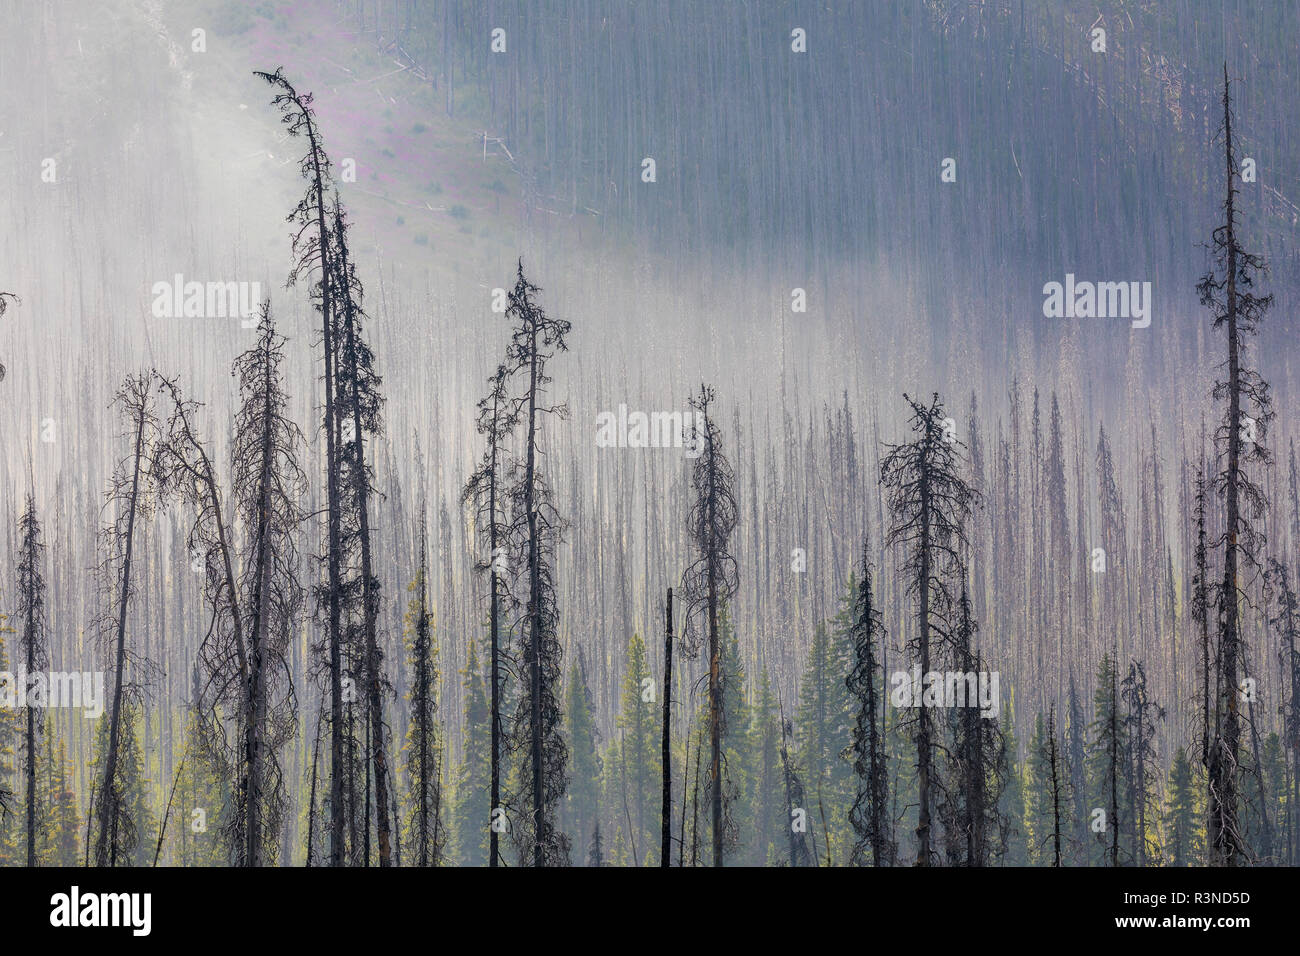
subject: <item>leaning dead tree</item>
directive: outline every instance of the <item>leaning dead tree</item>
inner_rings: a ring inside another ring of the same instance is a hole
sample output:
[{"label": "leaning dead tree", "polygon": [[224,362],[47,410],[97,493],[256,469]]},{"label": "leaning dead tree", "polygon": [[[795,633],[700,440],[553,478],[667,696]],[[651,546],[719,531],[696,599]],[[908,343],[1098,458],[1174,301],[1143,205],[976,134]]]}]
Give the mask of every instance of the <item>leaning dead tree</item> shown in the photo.
[{"label": "leaning dead tree", "polygon": [[[908,595],[915,601],[916,625],[908,647],[923,676],[932,670],[932,660],[940,644],[951,645],[958,623],[951,583],[965,579],[960,549],[965,545],[965,525],[974,501],[974,492],[962,475],[961,442],[956,439],[937,392],[928,406],[903,395],[912,411],[909,423],[913,436],[909,442],[891,446],[881,464],[881,482],[886,491],[893,521],[886,538],[887,547],[901,546],[905,556],[900,568]],[[933,862],[932,814],[935,796],[934,761],[935,733],[928,707],[919,706],[911,720],[917,759],[918,789],[917,866],[930,866]]]},{"label": "leaning dead tree", "polygon": [[520,797],[531,808],[527,825],[516,834],[525,857],[531,856],[533,866],[566,865],[569,861],[568,838],[556,825],[555,812],[567,786],[567,750],[560,726],[561,718],[558,697],[561,667],[554,572],[554,547],[563,526],[541,466],[543,427],[547,419],[568,414],[564,404],[550,404],[547,363],[556,354],[567,350],[568,321],[549,317],[534,299],[541,289],[526,279],[519,261],[516,284],[508,296],[507,317],[515,323],[506,355],[507,374],[522,383],[522,392],[512,398],[514,412],[526,431],[520,457],[514,464],[509,494],[514,564],[526,577],[523,620],[517,626],[522,638],[520,657],[527,683],[520,698],[515,737],[529,754]]},{"label": "leaning dead tree", "polygon": [[327,191],[332,188],[331,167],[311,107],[312,93],[299,93],[278,68],[274,73],[255,72],[276,91],[272,103],[281,113],[281,120],[291,137],[306,137],[307,147],[298,168],[307,185],[305,193],[286,219],[296,228],[293,237],[294,264],[289,275],[289,284],[307,280],[313,307],[320,317],[324,373],[323,378],[326,499],[325,581],[314,590],[325,633],[316,650],[325,660],[325,678],[328,683],[330,742],[329,826],[330,866],[343,866],[349,847],[358,839],[349,819],[351,764],[346,754],[353,752],[344,705],[345,655],[342,627],[342,588],[340,420],[335,407],[340,348],[332,287],[331,243],[327,212]]},{"label": "leaning dead tree", "polygon": [[288,645],[302,601],[294,539],[301,520],[299,502],[306,488],[298,457],[303,435],[288,416],[281,371],[284,340],[276,334],[268,305],[262,305],[256,346],[237,357],[234,368],[242,400],[236,416],[232,457],[233,493],[240,529],[231,526],[215,466],[195,421],[200,405],[185,398],[176,382],[159,375],[160,390],[171,398],[172,408],[156,457],[156,476],[161,492],[189,504],[195,515],[188,539],[191,557],[203,570],[210,618],[199,652],[205,677],[195,714],[199,745],[207,758],[236,781],[227,835],[233,864],[258,867],[277,858],[285,798],[278,753],[296,729],[288,669]]},{"label": "leaning dead tree", "polygon": [[710,762],[707,792],[710,802],[713,866],[723,866],[724,836],[729,823],[724,819],[722,738],[726,734],[724,701],[725,693],[719,614],[738,588],[738,567],[727,546],[738,521],[733,469],[725,454],[719,430],[709,411],[716,397],[712,388],[702,384],[698,394],[689,401],[698,414],[690,438],[692,451],[698,453],[691,474],[693,501],[688,518],[688,531],[699,555],[684,572],[682,586],[686,604],[683,640],[687,654],[694,657],[706,637],[708,649],[708,726],[710,742]]},{"label": "leaning dead tree", "polygon": [[489,827],[489,866],[496,867],[499,862],[499,831],[491,822],[501,806],[501,766],[502,726],[501,717],[500,630],[502,602],[510,597],[503,593],[507,578],[504,558],[510,529],[505,514],[505,479],[509,471],[508,442],[518,421],[515,406],[508,393],[509,373],[502,364],[490,380],[490,391],[478,404],[477,431],[484,439],[486,446],[479,464],[465,485],[461,503],[474,503],[476,529],[486,540],[489,556],[476,562],[476,571],[487,573],[489,585],[490,699],[490,801],[483,823]]},{"label": "leaning dead tree", "polygon": [[[257,742],[249,743],[249,735],[256,732],[248,692],[253,686],[246,628],[236,579],[234,546],[220,488],[211,457],[197,430],[198,403],[185,398],[177,382],[159,375],[160,391],[171,399],[171,410],[156,452],[154,473],[162,499],[176,499],[192,509],[194,516],[187,543],[192,561],[203,569],[205,595],[211,616],[199,650],[207,678],[196,714],[203,749],[236,780],[242,806],[236,812],[229,837],[236,861],[243,862],[245,833],[258,827],[258,809],[253,808],[253,826],[249,828],[247,799],[257,789],[248,776],[252,770],[244,749],[259,750]],[[232,720],[234,744],[226,739],[225,718]]]},{"label": "leaning dead tree", "polygon": [[1242,718],[1238,706],[1239,682],[1247,660],[1241,608],[1250,601],[1243,577],[1250,572],[1258,572],[1263,533],[1256,527],[1266,512],[1267,500],[1262,488],[1250,477],[1245,465],[1267,466],[1272,458],[1264,442],[1272,413],[1268,383],[1244,361],[1247,345],[1272,302],[1272,296],[1255,293],[1256,282],[1267,272],[1263,257],[1245,250],[1239,234],[1236,181],[1240,174],[1234,141],[1229,79],[1225,63],[1221,134],[1223,139],[1226,181],[1223,223],[1214,229],[1209,247],[1215,264],[1196,286],[1202,305],[1211,310],[1214,328],[1225,330],[1227,353],[1212,395],[1225,406],[1214,435],[1218,470],[1212,481],[1224,504],[1224,528],[1213,546],[1223,551],[1223,573],[1216,590],[1218,621],[1218,715],[1209,757],[1209,845],[1212,860],[1219,865],[1232,866],[1250,862],[1253,855],[1245,840],[1240,815]]},{"label": "leaning dead tree", "polygon": [[135,594],[134,565],[138,520],[146,520],[152,514],[154,490],[150,462],[160,430],[152,402],[152,380],[148,374],[127,377],[115,397],[131,451],[116,465],[104,505],[110,519],[100,533],[100,559],[96,570],[103,603],[96,630],[113,667],[113,687],[106,736],[102,775],[95,796],[95,866],[113,866],[136,846],[138,833],[126,806],[120,773],[124,706],[139,698],[144,681],[148,678],[148,662],[134,654],[128,636],[129,611]]}]

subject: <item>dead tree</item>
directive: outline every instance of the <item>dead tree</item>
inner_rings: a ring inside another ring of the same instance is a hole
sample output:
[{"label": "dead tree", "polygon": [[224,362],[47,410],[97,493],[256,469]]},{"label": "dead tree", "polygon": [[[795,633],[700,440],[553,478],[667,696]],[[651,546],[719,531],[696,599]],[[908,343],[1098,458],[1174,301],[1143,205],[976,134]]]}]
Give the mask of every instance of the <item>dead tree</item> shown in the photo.
[{"label": "dead tree", "polygon": [[1207,482],[1203,463],[1197,467],[1194,498],[1194,522],[1195,528],[1194,571],[1192,580],[1190,609],[1192,618],[1199,628],[1202,682],[1200,723],[1201,727],[1201,763],[1208,770],[1211,752],[1211,739],[1217,739],[1217,721],[1212,721],[1212,698],[1214,702],[1213,713],[1218,714],[1218,697],[1211,695],[1210,682],[1214,666],[1211,661],[1209,626],[1209,612],[1211,607],[1213,586],[1209,576],[1206,513]]},{"label": "dead tree", "polygon": [[660,866],[666,868],[670,866],[671,843],[671,713],[673,630],[673,589],[668,587],[665,611],[665,663],[663,685],[662,722],[662,750],[661,765],[662,785],[661,808],[661,843]]},{"label": "dead tree", "polygon": [[486,446],[478,467],[471,475],[462,493],[462,503],[473,502],[478,530],[488,541],[489,557],[476,563],[476,570],[487,573],[489,582],[490,680],[490,708],[491,768],[490,803],[485,821],[489,827],[489,865],[496,868],[500,860],[498,830],[490,824],[500,805],[502,726],[501,716],[500,629],[502,602],[510,597],[502,593],[505,586],[505,556],[509,527],[502,510],[505,503],[504,481],[509,469],[507,443],[517,423],[517,414],[508,392],[509,372],[502,364],[490,380],[491,388],[487,396],[478,402],[477,432],[485,438]]},{"label": "dead tree", "polygon": [[408,603],[407,620],[413,677],[410,692],[411,715],[408,742],[407,774],[410,797],[409,824],[415,865],[422,867],[438,866],[443,850],[440,827],[441,788],[438,770],[439,759],[436,723],[437,716],[436,685],[438,677],[436,653],[432,631],[432,615],[428,603],[427,506],[422,498],[419,515],[419,567],[410,589],[415,592]]},{"label": "dead tree", "polygon": [[95,803],[98,827],[95,839],[95,866],[115,866],[119,855],[135,846],[134,824],[126,810],[118,777],[123,707],[140,685],[127,682],[129,660],[144,671],[147,662],[133,654],[127,639],[128,612],[135,593],[133,578],[137,520],[152,514],[153,484],[148,462],[158,437],[158,423],[154,413],[150,375],[129,376],[116,394],[115,402],[124,420],[132,451],[116,465],[104,507],[110,511],[110,520],[101,533],[101,555],[98,571],[104,610],[96,627],[113,663],[113,689],[103,773]]},{"label": "dead tree", "polygon": [[[958,709],[955,730],[956,736],[951,749],[953,757],[953,777],[956,784],[957,830],[965,836],[963,864],[969,867],[986,866],[990,861],[994,834],[1000,831],[1001,823],[998,806],[1003,787],[1006,743],[997,721],[983,716],[978,706],[968,697],[965,706]],[[968,588],[963,578],[957,606],[955,626],[943,649],[954,670],[964,674],[980,674],[983,670],[983,661],[975,646],[977,626],[973,619]]]},{"label": "dead tree", "polygon": [[711,749],[708,788],[711,810],[713,866],[723,866],[724,839],[722,738],[726,732],[724,698],[726,692],[721,663],[720,609],[738,589],[738,567],[727,546],[738,521],[733,470],[723,450],[720,432],[709,411],[716,397],[712,388],[702,384],[697,397],[689,402],[696,411],[696,419],[690,437],[692,451],[697,455],[690,477],[694,499],[688,519],[688,530],[699,555],[683,574],[682,588],[686,597],[684,644],[691,657],[699,650],[702,629],[708,636],[708,723]]},{"label": "dead tree", "polygon": [[853,644],[852,668],[846,678],[847,688],[854,701],[856,714],[852,746],[854,769],[858,779],[855,801],[850,811],[850,821],[858,837],[851,855],[855,865],[864,865],[869,850],[871,864],[878,867],[893,865],[895,848],[888,816],[888,769],[881,702],[885,676],[877,658],[876,642],[883,639],[884,629],[873,592],[869,542],[864,537],[861,575],[855,591],[850,637]]},{"label": "dead tree", "polygon": [[510,536],[516,565],[527,577],[524,617],[518,629],[522,637],[521,662],[526,671],[527,691],[521,696],[516,723],[516,737],[528,747],[529,767],[525,774],[522,798],[531,807],[528,827],[520,834],[522,851],[536,866],[568,864],[568,839],[556,825],[555,811],[567,785],[567,748],[560,729],[558,690],[561,677],[556,592],[553,575],[554,545],[563,527],[541,467],[543,424],[550,417],[567,415],[566,406],[549,402],[547,364],[555,354],[566,351],[570,322],[549,317],[534,299],[540,288],[526,280],[519,260],[516,283],[508,296],[507,317],[515,323],[506,357],[507,375],[523,379],[523,393],[512,397],[513,411],[525,428],[522,460],[514,463],[509,499],[511,508]]},{"label": "dead tree", "polygon": [[1060,762],[1055,720],[1055,711],[1054,706],[1049,710],[1048,728],[1048,762],[1050,771],[1053,817],[1053,845],[1054,849],[1053,866],[1059,868],[1062,864],[1061,841],[1062,832],[1061,825],[1062,774],[1059,766]]},{"label": "dead tree", "polygon": [[782,733],[780,752],[782,764],[787,808],[786,819],[789,836],[789,865],[793,868],[813,865],[813,858],[807,844],[806,833],[806,822],[803,827],[796,827],[796,823],[801,822],[796,816],[796,812],[805,814],[804,821],[806,821],[805,794],[802,783],[795,766],[789,754],[789,740],[793,735],[793,729],[790,721],[782,714],[780,718]]},{"label": "dead tree", "polygon": [[[19,549],[17,568],[18,603],[17,616],[21,628],[20,649],[24,661],[26,680],[48,667],[48,654],[46,608],[46,586],[42,570],[44,563],[45,545],[33,495],[29,492],[24,510],[18,522]],[[37,742],[43,732],[44,707],[26,706],[26,727],[24,737],[24,765],[26,780],[26,866],[36,866],[37,808],[38,798],[36,787]]]},{"label": "dead tree", "polygon": [[1262,256],[1245,251],[1239,235],[1235,180],[1240,176],[1233,134],[1229,79],[1225,62],[1222,125],[1226,179],[1223,223],[1213,230],[1210,246],[1215,265],[1196,285],[1201,304],[1212,311],[1214,328],[1226,330],[1227,355],[1212,395],[1226,406],[1215,435],[1218,469],[1213,481],[1225,507],[1225,526],[1215,545],[1223,549],[1223,575],[1216,591],[1218,619],[1219,718],[1209,760],[1209,845],[1213,861],[1230,867],[1249,861],[1252,855],[1242,832],[1240,817],[1241,784],[1240,775],[1241,718],[1238,708],[1238,682],[1246,658],[1240,605],[1250,601],[1242,577],[1250,570],[1258,571],[1263,535],[1255,526],[1267,508],[1265,493],[1244,469],[1249,462],[1266,467],[1272,459],[1264,442],[1272,414],[1268,383],[1244,361],[1248,338],[1254,335],[1273,298],[1253,291],[1258,280],[1267,270]]},{"label": "dead tree", "polygon": [[1153,814],[1159,811],[1150,805],[1157,799],[1152,792],[1155,781],[1154,765],[1156,760],[1154,745],[1156,722],[1165,718],[1165,709],[1150,700],[1145,669],[1141,663],[1134,659],[1122,684],[1121,696],[1125,706],[1124,726],[1126,739],[1124,749],[1128,779],[1130,824],[1135,866],[1147,866],[1147,817],[1149,807]]},{"label": "dead tree", "polygon": [[[961,475],[960,450],[963,446],[950,429],[937,392],[928,406],[903,395],[913,411],[909,421],[914,437],[906,443],[890,446],[881,466],[881,481],[887,492],[893,519],[885,544],[906,549],[901,570],[907,580],[906,591],[916,603],[916,631],[909,644],[923,675],[929,673],[935,643],[950,635],[950,622],[955,603],[949,581],[961,577],[960,549],[965,543],[964,526],[973,505],[974,492]],[[933,751],[935,744],[929,708],[918,706],[913,737],[917,752],[918,787],[917,866],[929,866],[932,862]]]},{"label": "dead tree", "polygon": [[289,659],[290,642],[303,605],[297,537],[304,516],[300,504],[306,490],[306,478],[299,459],[306,440],[296,423],[290,418],[282,371],[284,338],[276,332],[268,304],[262,308],[257,344],[236,358],[234,369],[242,401],[236,416],[232,465],[232,495],[245,532],[238,548],[241,559],[240,597],[248,630],[249,657],[248,682],[244,690],[248,720],[243,739],[247,781],[243,862],[254,867],[274,858],[276,835],[284,818],[285,791],[279,753],[296,731],[297,719],[293,698]]},{"label": "dead tree", "polygon": [[308,189],[286,219],[296,227],[293,237],[294,265],[289,274],[289,285],[316,274],[309,293],[321,321],[324,371],[323,375],[326,490],[326,582],[316,589],[317,604],[325,619],[326,632],[322,649],[326,657],[330,702],[330,865],[343,866],[349,839],[355,837],[355,828],[348,824],[344,794],[345,780],[351,769],[344,752],[348,744],[343,700],[344,654],[341,620],[341,533],[339,455],[340,424],[335,409],[337,363],[339,358],[330,261],[330,232],[327,222],[326,193],[332,186],[330,162],[317,127],[310,93],[299,93],[277,68],[276,73],[254,72],[276,91],[271,104],[280,110],[282,122],[291,137],[306,136],[308,147],[298,167]]},{"label": "dead tree", "polygon": [[380,867],[392,866],[392,839],[390,813],[387,729],[383,703],[388,690],[377,633],[380,593],[372,556],[370,513],[373,476],[366,457],[366,435],[377,436],[382,432],[382,398],[373,353],[364,336],[363,287],[349,258],[347,239],[349,225],[336,193],[332,210],[333,228],[329,261],[340,350],[337,356],[335,410],[340,419],[343,439],[339,444],[342,507],[341,548],[359,560],[359,582],[347,582],[344,592],[351,627],[360,631],[355,642],[362,650],[369,748],[374,773],[376,826]]}]

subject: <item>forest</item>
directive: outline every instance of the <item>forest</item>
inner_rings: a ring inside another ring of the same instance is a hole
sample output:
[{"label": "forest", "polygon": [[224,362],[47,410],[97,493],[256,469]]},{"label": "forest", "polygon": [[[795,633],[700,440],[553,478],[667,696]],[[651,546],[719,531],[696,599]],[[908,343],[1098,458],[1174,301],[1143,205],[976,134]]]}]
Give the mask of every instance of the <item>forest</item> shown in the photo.
[{"label": "forest", "polygon": [[1300,864],[1300,466],[1297,451],[1300,171],[1291,111],[1300,93],[1296,8],[1150,0],[855,3],[535,0],[117,0],[62,7],[0,0],[0,863],[3,867],[1274,867]]}]

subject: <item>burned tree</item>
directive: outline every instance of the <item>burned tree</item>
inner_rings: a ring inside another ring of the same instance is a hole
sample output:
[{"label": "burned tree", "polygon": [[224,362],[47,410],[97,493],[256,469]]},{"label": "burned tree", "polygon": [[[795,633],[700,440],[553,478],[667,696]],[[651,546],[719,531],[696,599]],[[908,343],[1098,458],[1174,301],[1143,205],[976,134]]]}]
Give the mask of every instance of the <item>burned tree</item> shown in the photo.
[{"label": "burned tree", "polygon": [[326,630],[322,650],[326,659],[330,702],[330,866],[342,866],[353,830],[347,825],[344,789],[350,768],[344,752],[347,745],[343,693],[344,648],[341,621],[342,574],[341,570],[340,423],[335,407],[336,381],[339,348],[332,288],[330,232],[327,222],[326,192],[332,186],[330,162],[317,127],[310,93],[299,93],[278,68],[274,73],[254,72],[276,91],[271,104],[280,110],[282,123],[290,137],[306,136],[308,147],[298,166],[308,188],[286,219],[297,228],[293,236],[294,265],[289,274],[289,285],[316,274],[308,292],[320,317],[322,333],[326,495],[325,583],[316,589],[317,604],[323,616]]},{"label": "burned tree", "polygon": [[[152,513],[154,488],[149,461],[158,437],[159,426],[153,408],[150,376],[143,374],[127,377],[114,400],[123,418],[131,452],[117,463],[103,507],[110,512],[109,522],[102,530],[98,577],[104,605],[96,627],[113,667],[113,686],[101,779],[95,795],[95,866],[112,866],[135,846],[138,835],[126,805],[120,774],[124,707],[140,693],[141,680],[147,679],[147,661],[134,653],[127,636],[128,615],[135,593],[134,566],[138,519],[146,519]],[[128,683],[128,668],[142,672]]]},{"label": "burned tree", "polygon": [[1217,739],[1217,719],[1219,698],[1211,693],[1211,674],[1216,669],[1211,660],[1211,647],[1209,629],[1209,614],[1214,586],[1209,577],[1206,514],[1207,481],[1203,465],[1198,465],[1195,482],[1194,505],[1195,544],[1194,549],[1194,570],[1191,586],[1190,610],[1192,619],[1198,626],[1200,642],[1201,698],[1201,762],[1208,770],[1211,753],[1211,739]]},{"label": "burned tree", "polygon": [[[44,670],[48,664],[48,644],[46,612],[46,585],[43,573],[45,545],[33,495],[29,493],[18,524],[19,548],[17,571],[18,602],[16,615],[21,629],[19,648],[24,663],[26,679]],[[37,744],[43,732],[44,707],[29,704],[26,708],[26,724],[23,749],[26,784],[26,866],[36,866],[36,855],[38,796],[36,786]]]},{"label": "burned tree", "polygon": [[1061,769],[1055,719],[1055,711],[1054,706],[1049,712],[1047,729],[1048,741],[1046,756],[1050,774],[1050,785],[1052,806],[1053,866],[1058,867],[1062,866],[1062,835],[1061,820],[1063,779]]},{"label": "burned tree", "polygon": [[955,626],[940,647],[954,669],[966,676],[967,688],[965,705],[956,709],[953,741],[950,750],[952,786],[945,791],[945,800],[953,808],[950,814],[956,834],[964,838],[964,846],[949,833],[949,843],[957,846],[956,861],[970,868],[988,865],[993,851],[993,838],[1002,829],[998,806],[1005,779],[1003,772],[1006,743],[997,721],[983,716],[977,702],[978,677],[983,671],[983,660],[974,645],[977,627],[973,617],[968,589],[963,579],[957,605]]},{"label": "burned tree", "polygon": [[1220,865],[1233,866],[1251,860],[1240,822],[1240,753],[1242,722],[1238,709],[1238,683],[1247,658],[1240,606],[1249,600],[1242,578],[1250,569],[1258,571],[1263,535],[1254,525],[1265,513],[1267,501],[1263,491],[1244,469],[1248,463],[1266,466],[1272,458],[1264,443],[1272,414],[1268,383],[1244,361],[1249,337],[1254,335],[1273,298],[1254,291],[1257,280],[1267,272],[1264,259],[1244,249],[1239,232],[1236,180],[1240,174],[1234,141],[1229,79],[1225,63],[1221,129],[1227,182],[1223,224],[1214,229],[1209,247],[1215,265],[1196,285],[1201,304],[1212,311],[1214,329],[1225,329],[1227,353],[1212,395],[1224,404],[1224,414],[1214,433],[1218,470],[1212,481],[1224,504],[1225,527],[1213,545],[1223,550],[1223,573],[1216,591],[1218,622],[1218,716],[1209,759],[1209,846],[1212,859]]},{"label": "burned tree", "polygon": [[235,419],[232,455],[232,489],[237,521],[231,528],[215,466],[196,428],[197,403],[185,399],[176,383],[160,376],[161,388],[174,403],[156,458],[158,486],[194,508],[195,518],[189,534],[190,555],[205,574],[205,590],[211,613],[199,654],[206,679],[198,696],[195,718],[202,755],[236,781],[228,824],[231,859],[236,865],[261,866],[276,857],[286,798],[278,753],[297,728],[288,661],[290,638],[302,604],[296,536],[302,517],[299,503],[305,492],[305,477],[298,460],[304,436],[288,415],[282,372],[284,338],[276,333],[268,304],[262,306],[255,344],[233,363],[241,400]]},{"label": "burned tree", "polygon": [[496,867],[499,862],[499,833],[490,823],[493,815],[500,806],[502,726],[501,718],[500,629],[502,601],[510,596],[502,593],[505,583],[502,574],[510,526],[504,516],[505,480],[509,467],[507,444],[517,422],[516,408],[508,393],[509,372],[502,364],[490,380],[491,388],[487,396],[478,402],[477,432],[485,438],[486,446],[478,467],[471,475],[463,491],[462,503],[474,502],[477,529],[487,539],[489,559],[476,562],[476,571],[487,572],[489,582],[491,783],[488,813],[484,820],[489,826],[489,866]]},{"label": "burned tree", "polygon": [[684,573],[682,585],[686,600],[684,643],[691,656],[699,651],[702,630],[708,639],[708,723],[710,739],[710,765],[708,783],[712,831],[713,866],[723,866],[724,837],[722,736],[726,733],[724,702],[726,693],[719,622],[720,608],[734,595],[738,586],[737,566],[727,547],[738,520],[732,467],[723,450],[720,432],[709,411],[715,397],[713,389],[702,384],[698,396],[689,402],[698,414],[690,437],[692,450],[697,456],[690,476],[694,499],[688,520],[689,533],[699,555]]},{"label": "burned tree", "polygon": [[298,458],[306,441],[296,423],[289,417],[282,373],[284,338],[277,333],[267,303],[262,310],[256,345],[236,358],[234,369],[242,401],[236,416],[232,460],[232,491],[243,532],[238,548],[242,573],[240,592],[248,629],[248,681],[244,692],[247,715],[243,743],[247,785],[240,798],[244,823],[244,864],[255,867],[273,858],[286,800],[278,752],[295,732],[297,719],[291,694],[289,646],[303,603],[296,538],[303,518],[300,502],[306,491],[306,478]]},{"label": "burned tree", "polygon": [[1150,700],[1145,668],[1135,660],[1130,663],[1128,674],[1122,682],[1121,697],[1125,707],[1123,722],[1125,741],[1123,746],[1129,805],[1129,824],[1135,864],[1144,867],[1148,861],[1148,814],[1153,824],[1158,812],[1153,791],[1157,775],[1154,768],[1156,757],[1154,742],[1157,722],[1165,717],[1164,709]]},{"label": "burned tree", "polygon": [[663,684],[661,776],[662,789],[661,802],[661,835],[660,866],[666,868],[670,866],[671,846],[671,715],[673,631],[673,589],[668,587],[665,609],[664,673]]},{"label": "burned tree", "polygon": [[341,503],[340,550],[357,576],[343,580],[343,613],[347,617],[348,645],[360,651],[364,684],[367,743],[374,773],[376,829],[380,867],[392,866],[393,849],[390,816],[387,726],[384,714],[384,699],[389,690],[377,633],[380,598],[379,583],[374,571],[370,517],[373,474],[366,457],[366,435],[377,436],[382,432],[382,398],[373,353],[364,336],[363,287],[350,260],[347,239],[349,224],[336,194],[331,212],[333,225],[329,260],[339,350],[335,362],[335,411],[342,430],[335,447],[339,455],[339,494]]},{"label": "burned tree", "polygon": [[410,839],[415,865],[422,867],[437,866],[441,861],[445,842],[441,824],[442,797],[441,778],[441,750],[437,736],[437,713],[436,686],[438,677],[437,650],[433,636],[433,620],[428,601],[427,505],[422,498],[419,516],[419,564],[416,576],[408,590],[412,592],[406,616],[412,679],[409,695],[411,714],[407,737],[408,751],[406,773]]},{"label": "burned tree", "polygon": [[[954,619],[955,602],[949,582],[964,577],[960,551],[965,541],[964,526],[974,502],[974,491],[961,475],[960,443],[950,429],[937,392],[928,406],[903,395],[913,411],[908,423],[914,435],[911,441],[889,447],[881,466],[881,483],[886,489],[893,520],[885,544],[906,549],[901,571],[906,577],[906,592],[915,601],[917,626],[908,646],[923,674],[928,674],[938,641],[947,641],[957,623]],[[916,866],[929,866],[932,862],[933,757],[934,731],[927,707],[917,707],[912,738],[916,747],[919,797]]]},{"label": "burned tree", "polygon": [[786,815],[789,838],[789,867],[803,867],[815,865],[812,854],[807,844],[806,823],[801,826],[796,814],[806,814],[804,788],[796,767],[789,753],[789,740],[794,736],[791,722],[782,715],[780,719],[782,735],[780,749],[786,800]]},{"label": "burned tree", "polygon": [[852,749],[857,783],[856,795],[849,818],[857,837],[851,860],[857,865],[865,864],[869,851],[871,864],[878,867],[892,865],[896,853],[888,818],[888,763],[884,735],[885,710],[883,706],[885,675],[877,659],[876,642],[883,638],[884,629],[872,589],[872,570],[869,542],[864,537],[861,576],[855,591],[850,637],[853,645],[852,667],[846,678],[846,684],[854,702],[855,714]]},{"label": "burned tree", "polygon": [[554,546],[563,526],[542,469],[543,425],[548,418],[568,414],[564,404],[550,404],[547,391],[552,380],[546,371],[549,360],[564,350],[571,323],[547,316],[534,298],[542,289],[526,280],[519,260],[516,283],[508,296],[507,317],[515,323],[506,355],[506,375],[523,378],[523,392],[511,398],[513,413],[526,429],[520,461],[514,462],[509,492],[511,523],[509,537],[516,566],[526,577],[523,617],[517,628],[521,636],[521,664],[525,671],[526,690],[521,694],[515,729],[516,740],[528,750],[528,766],[523,775],[522,799],[530,808],[528,824],[518,835],[524,855],[536,866],[568,864],[569,842],[555,822],[556,809],[567,784],[567,748],[561,732],[558,689],[561,676],[556,591],[553,574]]}]

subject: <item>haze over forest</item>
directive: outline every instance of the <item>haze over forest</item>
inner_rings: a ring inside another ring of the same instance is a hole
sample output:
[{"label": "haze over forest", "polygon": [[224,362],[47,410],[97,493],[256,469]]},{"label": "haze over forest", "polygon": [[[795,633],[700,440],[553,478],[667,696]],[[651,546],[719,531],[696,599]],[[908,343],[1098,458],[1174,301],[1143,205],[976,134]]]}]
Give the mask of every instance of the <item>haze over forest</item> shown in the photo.
[{"label": "haze over forest", "polygon": [[[1092,866],[1294,865],[1300,857],[1300,500],[1296,442],[1300,162],[1295,142],[1300,16],[1293,4],[917,0],[886,4],[672,0],[628,5],[542,0],[115,0],[61,5],[0,0],[0,800],[0,865],[825,865]],[[70,706],[21,706],[18,689],[32,673],[74,674],[102,692]],[[911,705],[929,671],[971,675],[979,706]]]}]

